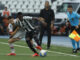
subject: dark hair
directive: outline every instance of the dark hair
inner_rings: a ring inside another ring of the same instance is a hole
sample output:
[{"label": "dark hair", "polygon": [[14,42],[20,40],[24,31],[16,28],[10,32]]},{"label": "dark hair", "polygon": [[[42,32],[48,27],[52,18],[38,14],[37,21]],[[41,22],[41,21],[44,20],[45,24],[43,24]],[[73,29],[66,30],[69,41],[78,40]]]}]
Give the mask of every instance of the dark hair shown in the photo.
[{"label": "dark hair", "polygon": [[10,16],[9,15],[8,20],[13,18],[14,17]]},{"label": "dark hair", "polygon": [[18,12],[17,15],[18,18],[20,15],[23,15],[22,12]]},{"label": "dark hair", "polygon": [[18,12],[17,16],[18,15],[22,15],[22,12]]},{"label": "dark hair", "polygon": [[68,8],[73,8],[72,5],[68,5]]}]

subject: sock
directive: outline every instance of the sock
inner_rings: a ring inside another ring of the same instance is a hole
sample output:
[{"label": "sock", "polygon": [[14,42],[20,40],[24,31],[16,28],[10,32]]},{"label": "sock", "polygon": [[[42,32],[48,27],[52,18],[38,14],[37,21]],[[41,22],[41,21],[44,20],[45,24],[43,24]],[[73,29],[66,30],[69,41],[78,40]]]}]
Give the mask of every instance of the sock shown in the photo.
[{"label": "sock", "polygon": [[37,53],[37,52],[33,46],[33,44],[31,44],[30,40],[26,40],[26,42],[31,50],[35,53]]},{"label": "sock", "polygon": [[77,42],[77,48],[79,48],[79,42]]},{"label": "sock", "polygon": [[75,40],[71,40],[72,42],[73,49],[76,49],[75,42],[76,44]]},{"label": "sock", "polygon": [[15,53],[14,44],[13,43],[9,43],[10,49],[11,49],[11,53]]},{"label": "sock", "polygon": [[39,45],[37,43],[33,41],[33,45],[36,47]]},{"label": "sock", "polygon": [[36,35],[35,37],[34,35],[34,39],[38,46],[40,46],[39,40]]},{"label": "sock", "polygon": [[33,44],[35,47],[36,48],[39,50],[43,50],[42,49],[37,43],[33,41]]}]

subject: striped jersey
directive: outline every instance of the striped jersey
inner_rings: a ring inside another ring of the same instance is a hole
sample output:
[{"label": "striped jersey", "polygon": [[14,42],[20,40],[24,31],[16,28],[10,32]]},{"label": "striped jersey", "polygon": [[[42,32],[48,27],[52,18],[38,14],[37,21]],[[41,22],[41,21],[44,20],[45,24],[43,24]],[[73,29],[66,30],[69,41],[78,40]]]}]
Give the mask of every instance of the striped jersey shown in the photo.
[{"label": "striped jersey", "polygon": [[30,21],[31,19],[32,21],[32,17],[26,16],[24,16],[22,21],[18,20],[16,23],[17,27],[18,26],[25,31],[29,32],[34,30],[35,28]]}]

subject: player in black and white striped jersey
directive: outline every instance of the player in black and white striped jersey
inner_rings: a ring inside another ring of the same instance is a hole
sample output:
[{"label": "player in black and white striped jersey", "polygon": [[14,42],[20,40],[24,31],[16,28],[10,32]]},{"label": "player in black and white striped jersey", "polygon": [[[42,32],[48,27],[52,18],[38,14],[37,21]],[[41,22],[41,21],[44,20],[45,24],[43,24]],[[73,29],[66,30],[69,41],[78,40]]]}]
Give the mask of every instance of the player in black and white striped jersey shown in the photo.
[{"label": "player in black and white striped jersey", "polygon": [[[30,26],[26,26],[26,24],[25,21],[23,22],[21,20],[19,20],[19,17],[21,19],[21,17],[19,15],[18,18],[16,19],[15,20],[13,19],[12,20],[14,20],[12,23],[14,24],[14,28],[15,26],[20,28],[18,28],[18,29],[14,35],[12,34],[10,36],[13,35],[9,40],[9,44],[11,49],[11,53],[8,54],[10,56],[10,55],[17,55],[15,53],[14,47],[13,44],[16,40],[20,40],[21,38],[23,38],[26,32],[31,32],[31,30],[33,31],[33,30],[35,30],[35,27],[32,25],[32,26],[30,25],[30,22],[26,23],[29,24]],[[35,44],[37,49],[41,50],[41,47],[39,45],[37,37],[35,36],[35,33],[34,33],[34,36],[33,36],[34,38],[38,44],[34,43],[32,40],[29,40],[29,42],[27,42],[29,44],[29,48],[32,45],[33,46],[33,44]],[[14,32],[14,31],[12,31],[13,30],[13,25],[9,24],[9,30],[10,32]],[[24,17],[24,20],[28,18],[28,19],[31,19],[31,17],[28,17],[26,18],[26,17]],[[38,56],[38,54],[36,52],[34,56],[36,56],[37,55]],[[32,49],[33,47],[31,49],[34,51],[35,51],[35,49]],[[26,35],[29,36],[29,35]],[[31,45],[30,45],[31,42]],[[31,28],[33,28],[31,29]],[[12,27],[11,26],[12,26]],[[28,27],[29,27],[29,28]],[[31,28],[30,27],[31,27]],[[28,29],[27,28],[28,28]],[[27,30],[26,30],[27,29]]]},{"label": "player in black and white striped jersey", "polygon": [[23,29],[25,32],[26,30],[26,37],[25,35],[26,42],[30,48],[35,54],[32,56],[39,56],[38,53],[33,46],[33,43],[32,38],[35,38],[37,43],[37,44],[36,48],[40,50],[42,50],[42,49],[39,45],[39,39],[38,41],[37,37],[34,37],[35,33],[35,26],[31,25],[33,24],[28,21],[34,19],[37,19],[35,18],[30,17],[28,16],[24,16],[24,18],[21,12],[19,12],[18,15],[19,20],[16,22],[16,25]]},{"label": "player in black and white striped jersey", "polygon": [[[35,29],[35,27],[29,22],[28,18],[24,18],[23,16],[23,19],[16,22],[16,24],[27,32],[29,32]],[[29,17],[29,18],[33,19],[30,17]]]}]

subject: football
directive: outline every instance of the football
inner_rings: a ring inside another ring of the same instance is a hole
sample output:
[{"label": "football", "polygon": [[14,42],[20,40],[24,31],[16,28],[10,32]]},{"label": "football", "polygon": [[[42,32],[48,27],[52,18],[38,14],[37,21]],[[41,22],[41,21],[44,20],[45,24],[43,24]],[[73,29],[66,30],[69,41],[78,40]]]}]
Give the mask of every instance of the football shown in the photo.
[{"label": "football", "polygon": [[47,51],[45,50],[41,50],[40,52],[40,56],[43,57],[47,56]]}]

